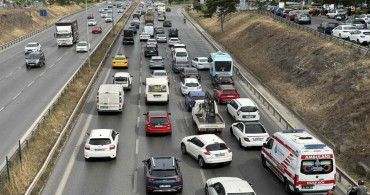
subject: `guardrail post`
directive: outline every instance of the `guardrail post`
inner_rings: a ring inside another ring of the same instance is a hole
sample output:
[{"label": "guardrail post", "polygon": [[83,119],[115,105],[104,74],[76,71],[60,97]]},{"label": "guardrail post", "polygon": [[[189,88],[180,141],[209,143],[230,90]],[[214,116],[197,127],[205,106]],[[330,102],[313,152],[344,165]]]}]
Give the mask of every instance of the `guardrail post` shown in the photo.
[{"label": "guardrail post", "polygon": [[338,180],[337,180],[340,184],[342,179],[342,178],[341,174],[337,174],[338,176]]},{"label": "guardrail post", "polygon": [[6,157],[6,161],[7,171],[8,181],[10,184],[10,169],[9,171],[10,167],[8,157],[7,155]]},{"label": "guardrail post", "polygon": [[21,166],[22,169],[22,152],[21,141],[20,139],[18,143],[19,147],[19,155]]}]

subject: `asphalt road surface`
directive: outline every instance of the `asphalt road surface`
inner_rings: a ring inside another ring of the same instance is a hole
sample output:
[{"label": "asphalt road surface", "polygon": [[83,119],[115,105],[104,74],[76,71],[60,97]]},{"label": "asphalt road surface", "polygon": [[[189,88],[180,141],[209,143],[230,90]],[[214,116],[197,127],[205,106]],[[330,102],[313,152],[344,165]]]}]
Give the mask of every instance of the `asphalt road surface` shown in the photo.
[{"label": "asphalt road surface", "polygon": [[[99,78],[67,143],[43,191],[44,195],[55,194],[145,194],[145,183],[143,171],[143,165],[141,161],[151,156],[174,156],[182,160],[180,166],[183,174],[184,186],[183,195],[204,194],[204,184],[207,179],[222,176],[230,176],[239,177],[251,182],[257,194],[266,195],[281,195],[286,194],[280,181],[272,172],[262,167],[260,157],[260,148],[246,150],[239,147],[237,140],[229,133],[229,128],[233,121],[226,111],[226,104],[218,107],[226,123],[225,131],[219,135],[233,151],[233,160],[230,166],[220,166],[203,169],[199,168],[197,161],[190,157],[181,154],[180,147],[180,142],[183,137],[197,134],[191,120],[191,114],[185,110],[184,96],[181,95],[179,88],[179,76],[170,70],[170,49],[167,44],[159,43],[159,55],[165,57],[166,65],[165,69],[170,73],[170,100],[168,105],[146,105],[144,99],[144,86],[140,83],[150,76],[149,59],[143,56],[143,49],[144,43],[139,43],[139,36],[135,35],[135,45],[122,45],[121,40],[117,41],[113,47],[111,56],[118,53],[122,53],[129,57],[129,66],[127,70],[111,69],[111,59],[107,61]],[[122,114],[107,114],[97,115],[95,99],[98,86],[103,83],[112,83],[111,76],[118,71],[128,71],[133,77],[133,83],[132,90],[125,93],[124,110]],[[100,128],[111,128],[121,133],[120,137],[116,160],[102,160],[84,161],[84,146],[86,138],[86,132]],[[181,41],[186,44],[190,59],[201,56],[209,56],[209,52],[215,52],[211,46],[189,22],[184,25],[181,10],[177,7],[167,14],[167,19],[171,20],[174,27],[178,28]],[[172,114],[170,118],[172,122],[173,135],[145,136],[145,130],[144,113],[151,110],[166,110]],[[241,97],[249,97],[259,104],[261,118],[260,122],[264,124],[270,135],[282,129],[278,123],[252,95],[245,85],[235,76],[234,78]],[[212,92],[208,71],[201,71],[203,89]],[[144,25],[142,16],[141,28],[138,34],[142,31]],[[161,26],[162,22],[155,21],[155,26]]]},{"label": "asphalt road surface", "polygon": [[[19,140],[34,122],[40,114],[54,97],[87,56],[87,53],[76,53],[75,49],[75,45],[71,47],[58,47],[54,38],[55,26],[44,31],[9,48],[0,52],[0,161],[5,160],[5,157],[13,146],[17,144]],[[24,46],[30,42],[39,42],[42,46],[42,50],[45,54],[46,60],[46,66],[39,68],[26,69],[25,62]],[[93,14],[98,23],[103,29],[103,33],[99,34],[91,34],[92,27],[88,26],[89,32],[89,37],[92,51],[102,38],[108,31],[112,27],[112,23],[105,23],[104,18],[101,18],[97,9],[108,6],[104,3],[88,9],[88,14]],[[86,40],[86,16],[84,11],[66,18],[69,19],[77,19],[79,31],[79,40],[82,41]],[[118,14],[114,6],[114,18],[118,18],[122,13]]]}]

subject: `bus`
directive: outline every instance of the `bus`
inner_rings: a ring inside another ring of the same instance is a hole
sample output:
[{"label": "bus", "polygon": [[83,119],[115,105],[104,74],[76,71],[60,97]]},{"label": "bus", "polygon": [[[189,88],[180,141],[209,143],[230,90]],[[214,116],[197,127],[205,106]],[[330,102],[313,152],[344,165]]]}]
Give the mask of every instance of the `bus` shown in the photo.
[{"label": "bus", "polygon": [[210,57],[208,59],[208,63],[209,61],[211,65],[210,68],[210,75],[213,77],[218,74],[222,73],[226,73],[232,76],[233,72],[233,61],[231,57],[228,53],[224,53],[220,51],[219,51],[215,53],[210,53]]}]

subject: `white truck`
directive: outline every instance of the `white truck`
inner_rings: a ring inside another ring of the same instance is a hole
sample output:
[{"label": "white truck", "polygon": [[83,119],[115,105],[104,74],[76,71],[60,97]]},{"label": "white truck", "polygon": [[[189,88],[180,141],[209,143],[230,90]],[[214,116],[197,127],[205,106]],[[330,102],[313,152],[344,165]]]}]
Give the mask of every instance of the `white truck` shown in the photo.
[{"label": "white truck", "polygon": [[206,132],[221,132],[224,130],[225,126],[225,122],[219,113],[218,110],[217,104],[211,95],[207,92],[206,91],[205,99],[203,100],[196,100],[195,103],[194,107],[192,109],[192,115],[193,123],[196,125],[198,134],[199,133]]},{"label": "white truck", "polygon": [[124,91],[122,85],[118,84],[101,84],[99,88],[97,93],[97,97],[96,100],[98,113],[103,112],[122,112],[123,108],[124,100]]},{"label": "white truck", "polygon": [[164,102],[168,103],[169,101],[169,90],[167,78],[146,78],[146,82],[145,82],[142,84],[146,85],[145,94],[145,101],[146,103],[153,102]]},{"label": "white truck", "polygon": [[64,21],[56,22],[55,25],[56,29],[56,33],[54,35],[55,39],[56,37],[57,45],[60,46],[71,46],[79,40],[79,36],[77,20],[72,20],[74,21],[68,20],[62,20]]}]

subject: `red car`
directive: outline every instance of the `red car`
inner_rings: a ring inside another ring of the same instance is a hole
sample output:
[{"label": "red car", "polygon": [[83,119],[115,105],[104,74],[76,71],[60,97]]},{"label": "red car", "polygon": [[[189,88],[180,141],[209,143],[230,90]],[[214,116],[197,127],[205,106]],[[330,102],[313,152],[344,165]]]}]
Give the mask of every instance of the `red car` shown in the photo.
[{"label": "red car", "polygon": [[94,28],[93,26],[92,33],[94,34],[98,33],[102,33],[102,28],[99,26],[95,26]]},{"label": "red car", "polygon": [[94,15],[93,14],[89,14],[88,17],[88,19],[93,19],[94,17]]},{"label": "red car", "polygon": [[150,111],[146,113],[144,113],[145,117],[146,134],[147,136],[152,133],[166,133],[171,134],[172,132],[172,127],[171,122],[168,116],[172,114],[165,111]]},{"label": "red car", "polygon": [[235,86],[233,85],[219,85],[215,87],[214,92],[214,97],[216,101],[217,99],[218,104],[222,103],[226,103],[229,102],[234,99],[239,98],[240,98],[240,96]]},{"label": "red car", "polygon": [[292,11],[288,13],[286,17],[288,20],[294,21],[296,16],[297,16],[297,12],[293,11]]}]

